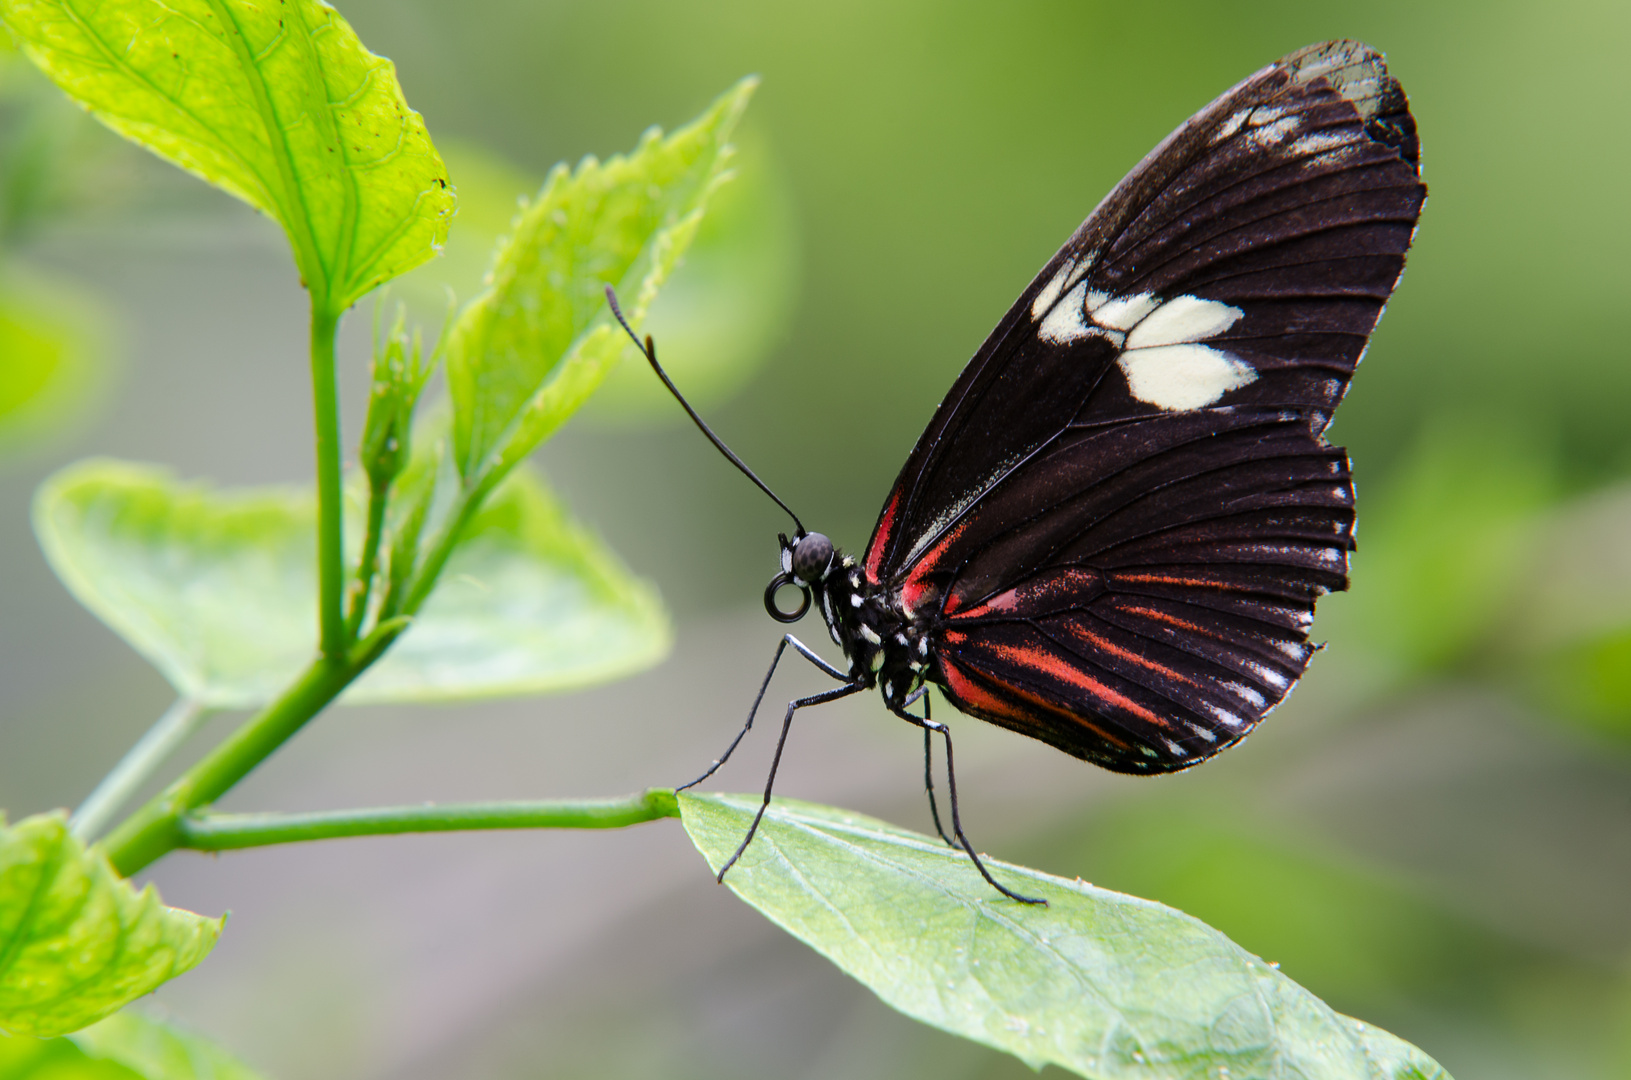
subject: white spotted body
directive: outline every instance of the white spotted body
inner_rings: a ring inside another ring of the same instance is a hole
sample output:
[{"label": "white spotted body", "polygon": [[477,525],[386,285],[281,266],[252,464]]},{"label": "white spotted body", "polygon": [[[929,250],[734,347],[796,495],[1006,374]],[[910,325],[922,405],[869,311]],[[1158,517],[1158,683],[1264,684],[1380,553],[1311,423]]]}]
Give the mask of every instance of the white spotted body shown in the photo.
[{"label": "white spotted body", "polygon": [[807,588],[828,629],[831,640],[843,650],[851,679],[869,687],[880,686],[887,705],[903,708],[907,698],[923,685],[929,668],[931,626],[922,618],[904,610],[898,594],[871,583],[853,556],[834,550],[825,571],[808,580],[794,571],[794,552],[801,538],[783,539],[782,555],[783,575],[794,584]]}]

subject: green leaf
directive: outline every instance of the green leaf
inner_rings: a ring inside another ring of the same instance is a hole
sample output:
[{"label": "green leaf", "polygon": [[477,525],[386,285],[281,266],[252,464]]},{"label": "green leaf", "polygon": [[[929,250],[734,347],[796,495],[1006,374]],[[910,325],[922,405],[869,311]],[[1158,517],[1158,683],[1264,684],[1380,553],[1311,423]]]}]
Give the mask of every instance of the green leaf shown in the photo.
[{"label": "green leaf", "polygon": [[[1036,1069],[1050,1062],[1089,1078],[1160,1077],[1214,1080],[1218,1077],[1387,1078],[1444,1077],[1443,1071],[1420,1051],[1334,1012],[1286,976],[1192,917],[1162,905],[995,861],[988,863],[994,875],[1019,891],[1048,899],[1049,907],[1028,907],[1003,898],[982,880],[966,857],[934,839],[836,809],[778,799],[766,815],[757,838],[724,880],[739,896],[873,990],[885,1002],[915,1019],[1013,1054]],[[686,830],[714,868],[736,849],[760,801],[758,796],[682,796],[680,803]]]},{"label": "green leaf", "polygon": [[64,91],[113,129],[266,213],[284,226],[303,280],[318,304],[337,314],[375,286],[431,258],[446,234],[455,199],[421,117],[406,106],[392,63],[367,51],[345,20],[320,0],[286,0],[272,6],[241,0],[0,0],[0,14],[25,51]]},{"label": "green leaf", "polygon": [[450,231],[440,257],[422,265],[393,282],[391,293],[413,307],[414,322],[437,326],[446,316],[450,295],[468,300],[482,291],[497,248],[509,234],[518,214],[541,185],[542,175],[525,169],[480,144],[443,136],[437,143],[458,196],[457,228]]},{"label": "green leaf", "polygon": [[[796,293],[796,213],[786,181],[765,147],[758,141],[744,141],[732,163],[733,180],[716,193],[683,261],[651,306],[646,324],[656,335],[663,365],[694,407],[704,412],[735,394],[750,378],[784,331]],[[632,343],[625,341],[620,360],[585,408],[585,419],[616,426],[657,422],[682,426],[690,423]]]},{"label": "green leaf", "polygon": [[[314,505],[310,492],[289,487],[220,491],[178,482],[162,468],[89,460],[48,478],[35,498],[35,529],[51,565],[73,594],[160,670],[181,695],[211,707],[251,707],[273,698],[310,661],[316,643]],[[599,541],[573,522],[535,476],[522,470],[478,512],[425,609],[391,651],[341,698],[347,703],[464,698],[552,691],[596,682],[644,668],[660,658],[669,644],[666,620],[651,588],[633,577]]]},{"label": "green leaf", "polygon": [[70,1036],[70,1041],[90,1059],[115,1063],[148,1080],[259,1080],[260,1075],[220,1047],[196,1034],[127,1009]]},{"label": "green leaf", "polygon": [[259,1080],[259,1075],[222,1049],[200,1037],[150,1017],[125,1010],[69,1036],[46,1039],[0,1035],[0,1078],[7,1080]]},{"label": "green leaf", "polygon": [[225,921],[163,906],[152,885],[139,892],[114,872],[99,849],[87,850],[69,833],[62,814],[31,816],[8,829],[0,821],[0,1030],[22,1035],[53,1035],[74,1031],[99,1020],[198,964],[212,950]]},{"label": "green leaf", "polygon": [[635,578],[597,538],[575,523],[532,471],[521,468],[491,495],[469,524],[436,589],[415,622],[380,663],[370,670],[342,701],[453,700],[475,697],[548,692],[606,681],[647,668],[666,656],[670,642],[668,623],[654,588]]},{"label": "green leaf", "polygon": [[[663,365],[701,411],[728,399],[753,375],[785,327],[796,292],[796,213],[785,175],[761,140],[742,140],[731,160],[732,180],[716,189],[690,248],[651,306],[645,324],[657,334]],[[480,290],[492,253],[513,222],[519,195],[538,190],[539,181],[485,148],[443,140],[440,145],[459,196],[458,228],[451,233],[443,255],[393,283],[393,294],[406,296],[423,320],[433,323],[445,313],[448,294],[471,297]],[[601,425],[689,424],[633,345],[625,341],[620,358],[584,408],[583,417]]]},{"label": "green leaf", "polygon": [[497,252],[488,289],[462,312],[449,339],[446,372],[454,405],[455,461],[468,488],[491,484],[569,417],[604,378],[621,353],[623,339],[608,310],[603,288],[617,286],[632,325],[639,326],[661,286],[694,236],[709,197],[721,179],[730,151],[728,139],[756,83],[748,78],[718,99],[699,119],[666,138],[653,128],[631,154],[599,162],[589,157],[573,172],[558,166],[514,223],[512,236]]},{"label": "green leaf", "polygon": [[0,1033],[0,1078],[7,1080],[149,1080],[115,1063],[91,1059],[67,1038],[38,1039],[24,1036],[7,1036]]}]

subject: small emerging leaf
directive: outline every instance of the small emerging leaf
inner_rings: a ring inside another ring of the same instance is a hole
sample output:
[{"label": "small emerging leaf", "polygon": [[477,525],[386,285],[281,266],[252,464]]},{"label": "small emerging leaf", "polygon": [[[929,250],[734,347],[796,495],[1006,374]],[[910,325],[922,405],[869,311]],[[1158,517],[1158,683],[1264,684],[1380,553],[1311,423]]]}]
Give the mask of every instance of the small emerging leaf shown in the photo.
[{"label": "small emerging leaf", "polygon": [[455,198],[420,116],[407,107],[391,62],[368,51],[340,15],[320,0],[286,0],[272,6],[243,0],[0,0],[0,15],[27,53],[64,91],[113,129],[266,213],[284,226],[303,280],[319,304],[338,314],[370,289],[431,257],[446,234]]},{"label": "small emerging leaf", "polygon": [[[316,634],[314,501],[308,491],[282,487],[220,492],[178,482],[160,468],[90,460],[48,478],[35,498],[35,530],[54,570],[76,597],[154,664],[182,695],[211,707],[251,707],[281,692],[313,655]],[[431,598],[408,631],[341,700],[349,703],[462,698],[559,690],[615,677],[654,663],[668,648],[667,624],[652,589],[632,577],[599,541],[574,524],[537,478],[523,471],[493,495],[473,520]]]},{"label": "small emerging leaf", "polygon": [[607,309],[604,286],[618,286],[632,325],[639,326],[657,292],[694,236],[709,196],[721,178],[730,151],[728,139],[756,83],[746,79],[716,101],[702,117],[666,138],[653,128],[631,154],[600,162],[588,157],[574,173],[557,166],[533,202],[516,218],[512,235],[496,255],[489,288],[462,313],[449,340],[447,372],[454,405],[456,462],[467,487],[491,484],[569,417],[601,382],[619,356],[624,339]]},{"label": "small emerging leaf", "polygon": [[151,884],[140,893],[115,873],[99,850],[88,851],[69,833],[62,814],[31,816],[8,829],[0,822],[0,1029],[19,1035],[54,1035],[79,1030],[197,965],[212,950],[225,921],[163,906]]},{"label": "small emerging leaf", "polygon": [[[652,305],[646,322],[655,332],[663,365],[694,407],[705,414],[737,393],[759,368],[784,330],[796,296],[797,260],[796,214],[787,182],[766,147],[745,141],[732,161],[733,179],[710,200],[706,215],[685,257]],[[620,360],[585,408],[584,418],[608,425],[650,424],[689,425],[689,421],[632,343],[625,339]]]},{"label": "small emerging leaf", "polygon": [[[1002,897],[980,878],[967,857],[936,840],[832,808],[777,799],[754,841],[725,880],[735,893],[874,991],[882,1000],[915,1019],[1013,1054],[1037,1069],[1048,1062],[1092,1078],[1166,1077],[1170,1080],[1216,1080],[1220,1075],[1382,1080],[1449,1080],[1441,1068],[1412,1046],[1335,1012],[1286,976],[1194,918],[1160,904],[990,860],[992,873],[1018,891],[1048,899],[1048,907],[1028,907]],[[680,803],[686,830],[714,868],[738,845],[760,801],[758,796],[682,796]]]}]

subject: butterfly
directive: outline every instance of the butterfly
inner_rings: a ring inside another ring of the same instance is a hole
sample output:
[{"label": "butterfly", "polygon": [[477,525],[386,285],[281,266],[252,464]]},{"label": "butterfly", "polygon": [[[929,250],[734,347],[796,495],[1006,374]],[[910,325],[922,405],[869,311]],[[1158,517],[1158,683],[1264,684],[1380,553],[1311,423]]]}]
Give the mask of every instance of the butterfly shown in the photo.
[{"label": "butterfly", "polygon": [[[1307,638],[1318,596],[1346,588],[1355,517],[1349,456],[1323,436],[1401,274],[1425,198],[1416,129],[1406,96],[1378,53],[1357,41],[1332,41],[1298,50],[1237,84],[1164,139],[1098,206],[1008,310],[946,395],[898,475],[863,554],[847,555],[802,522],[700,419],[661,369],[649,336],[643,348],[651,365],[713,443],[794,518],[795,535],[780,537],[781,568],[763,598],[773,619],[794,623],[815,606],[849,664],[841,670],[786,634],[742,731],[698,783],[720,767],[750,728],[772,674],[789,644],[840,685],[788,703],[781,739],[798,709],[877,687],[890,712],[925,730],[925,778],[936,828],[1005,896],[1033,903],[994,880],[967,839],[958,814],[950,729],[930,717],[925,689],[932,684],[958,709],[1116,772],[1147,775],[1191,768],[1239,742],[1294,688],[1316,648]],[[953,827],[948,837],[934,800],[929,758],[934,734],[944,739]],[[779,742],[759,816],[719,878],[747,848],[767,806],[783,744]],[[802,594],[795,608],[778,606],[786,588]]]}]

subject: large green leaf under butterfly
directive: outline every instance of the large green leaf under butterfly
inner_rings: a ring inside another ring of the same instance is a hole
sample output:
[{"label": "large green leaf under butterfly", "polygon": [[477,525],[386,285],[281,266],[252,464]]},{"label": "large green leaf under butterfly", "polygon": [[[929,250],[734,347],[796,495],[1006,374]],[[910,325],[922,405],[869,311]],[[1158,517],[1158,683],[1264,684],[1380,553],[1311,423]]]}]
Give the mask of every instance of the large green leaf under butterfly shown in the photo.
[{"label": "large green leaf under butterfly", "polygon": [[239,0],[0,0],[0,16],[31,58],[68,94],[115,130],[266,213],[284,226],[305,284],[320,307],[337,314],[375,286],[434,256],[451,220],[455,197],[420,116],[407,106],[390,61],[369,52],[337,11],[319,0],[285,0],[270,5]]},{"label": "large green leaf under butterfly", "polygon": [[[1036,1068],[1050,1063],[1089,1078],[1195,1080],[1297,1077],[1301,1080],[1448,1080],[1447,1074],[1423,1052],[1383,1031],[1335,1012],[1288,977],[1202,922],[1161,904],[993,860],[993,871],[1026,893],[1048,899],[1048,907],[1023,906],[996,895],[964,856],[940,841],[849,812],[779,798],[767,812],[756,839],[724,880],[736,894],[870,988],[885,1002],[915,1019],[1013,1054]],[[738,845],[761,800],[758,796],[680,796],[684,827],[713,868],[719,868]]]}]

